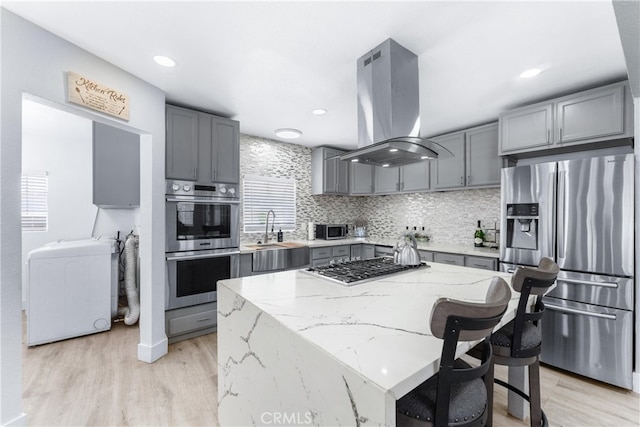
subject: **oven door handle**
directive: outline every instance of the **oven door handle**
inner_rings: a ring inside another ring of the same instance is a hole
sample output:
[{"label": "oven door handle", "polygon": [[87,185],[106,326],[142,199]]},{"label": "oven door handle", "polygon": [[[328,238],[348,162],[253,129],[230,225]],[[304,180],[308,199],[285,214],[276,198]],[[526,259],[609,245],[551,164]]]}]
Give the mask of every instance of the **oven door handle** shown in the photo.
[{"label": "oven door handle", "polygon": [[617,316],[615,314],[603,313],[591,312],[572,308],[566,307],[562,307],[550,304],[545,302],[544,305],[545,309],[550,309],[548,310],[556,311],[569,314],[574,314],[583,315],[591,317],[600,318],[611,320],[616,320]]},{"label": "oven door handle", "polygon": [[235,255],[239,255],[241,251],[232,251],[228,252],[213,254],[205,254],[183,255],[175,255],[167,256],[166,259],[168,261],[181,261],[198,259],[209,258],[216,258]]},{"label": "oven door handle", "polygon": [[215,200],[203,198],[192,198],[188,199],[173,197],[166,197],[166,202],[184,202],[188,203],[209,204],[238,204],[242,203],[238,200],[220,199]]}]

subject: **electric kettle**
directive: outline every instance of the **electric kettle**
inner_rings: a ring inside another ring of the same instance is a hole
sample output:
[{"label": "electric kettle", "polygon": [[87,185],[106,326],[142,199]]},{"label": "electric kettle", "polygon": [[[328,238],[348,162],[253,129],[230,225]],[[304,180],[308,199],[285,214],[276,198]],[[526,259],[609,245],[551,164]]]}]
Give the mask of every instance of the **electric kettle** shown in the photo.
[{"label": "electric kettle", "polygon": [[[394,263],[402,265],[420,265],[421,261],[420,255],[417,246],[417,242],[415,238],[412,234],[402,234],[399,241],[394,248]],[[407,238],[409,238],[411,242],[406,242]]]}]

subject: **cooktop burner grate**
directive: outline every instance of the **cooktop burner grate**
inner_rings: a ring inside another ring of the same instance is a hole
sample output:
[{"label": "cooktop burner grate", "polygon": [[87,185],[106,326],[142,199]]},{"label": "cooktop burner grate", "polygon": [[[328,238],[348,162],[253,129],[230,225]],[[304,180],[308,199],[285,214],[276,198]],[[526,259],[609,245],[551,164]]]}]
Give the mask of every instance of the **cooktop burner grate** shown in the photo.
[{"label": "cooktop burner grate", "polygon": [[342,284],[357,284],[393,274],[404,272],[429,266],[424,262],[417,266],[403,265],[395,264],[392,258],[388,257],[382,257],[365,260],[358,260],[332,264],[309,268],[304,271],[314,275],[319,275],[332,280],[337,281]]}]

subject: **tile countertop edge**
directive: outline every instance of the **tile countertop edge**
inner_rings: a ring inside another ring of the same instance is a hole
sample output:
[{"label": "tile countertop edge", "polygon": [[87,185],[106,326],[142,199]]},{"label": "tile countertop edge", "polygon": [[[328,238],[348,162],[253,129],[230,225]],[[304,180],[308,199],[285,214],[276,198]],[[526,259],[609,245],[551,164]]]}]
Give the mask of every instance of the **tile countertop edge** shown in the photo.
[{"label": "tile countertop edge", "polygon": [[[445,243],[429,242],[418,242],[418,249],[427,251],[474,256],[499,259],[499,250],[485,247],[477,248],[471,245],[465,245]],[[378,238],[350,238],[348,239],[326,240],[293,240],[282,243],[295,243],[307,246],[311,248],[357,244],[371,244],[385,246],[394,246],[398,239]],[[257,249],[248,247],[254,243],[242,242],[240,248],[241,255],[255,252]]]}]

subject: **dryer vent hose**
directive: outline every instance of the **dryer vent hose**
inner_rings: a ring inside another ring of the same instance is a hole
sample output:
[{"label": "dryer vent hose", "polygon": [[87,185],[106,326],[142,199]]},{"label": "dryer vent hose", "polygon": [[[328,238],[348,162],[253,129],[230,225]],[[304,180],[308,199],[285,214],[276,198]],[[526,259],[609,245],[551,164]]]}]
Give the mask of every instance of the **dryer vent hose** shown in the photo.
[{"label": "dryer vent hose", "polygon": [[140,307],[139,298],[136,280],[138,239],[138,235],[129,234],[125,242],[124,253],[124,263],[125,267],[124,278],[126,295],[128,303],[128,307],[122,307],[118,310],[118,314],[124,317],[124,321],[126,325],[133,325],[138,321],[140,313]]}]

